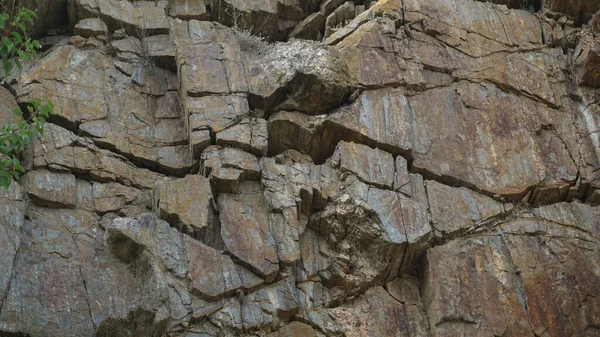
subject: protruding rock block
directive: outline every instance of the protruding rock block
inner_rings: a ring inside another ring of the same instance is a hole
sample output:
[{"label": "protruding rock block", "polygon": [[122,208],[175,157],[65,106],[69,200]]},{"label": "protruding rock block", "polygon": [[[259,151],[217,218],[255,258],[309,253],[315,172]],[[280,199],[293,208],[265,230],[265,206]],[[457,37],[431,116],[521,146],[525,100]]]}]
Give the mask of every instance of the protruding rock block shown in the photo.
[{"label": "protruding rock block", "polygon": [[220,194],[217,199],[220,213],[221,233],[226,250],[232,254],[268,282],[274,279],[279,269],[279,261],[275,242],[270,231],[268,209],[260,185],[255,182],[245,182],[240,185],[240,194]]},{"label": "protruding rock block", "polygon": [[383,188],[392,188],[395,170],[393,155],[379,149],[373,149],[361,144],[340,142],[334,154],[333,160],[339,160],[339,166],[342,172],[347,171],[354,173],[363,181],[368,184]]},{"label": "protruding rock block", "polygon": [[197,20],[202,21],[210,19],[210,13],[208,12],[206,4],[204,0],[169,0],[169,9],[168,13],[170,16],[184,20]]},{"label": "protruding rock block", "polygon": [[301,22],[296,25],[296,26],[289,35],[289,38],[295,38],[320,41],[324,37],[325,17],[321,12],[316,12],[311,14],[307,17]]},{"label": "protruding rock block", "polygon": [[585,35],[580,41],[575,52],[576,58],[573,65],[575,73],[577,77],[576,79],[580,85],[588,86],[596,88],[600,87],[600,38],[595,38],[590,35]]},{"label": "protruding rock block", "polygon": [[267,124],[266,120],[259,118],[245,118],[237,124],[216,134],[216,145],[232,146],[254,154],[257,156],[266,156],[267,152],[268,135]]},{"label": "protruding rock block", "polygon": [[189,233],[202,234],[212,227],[213,223],[213,197],[210,183],[204,176],[198,175],[189,175],[184,178],[159,182],[156,196],[157,210],[161,218]]},{"label": "protruding rock block", "polygon": [[106,36],[108,32],[108,29],[105,23],[101,20],[97,18],[87,18],[89,19],[84,19],[79,22],[75,25],[74,32],[76,34],[86,38],[98,36]]},{"label": "protruding rock block", "polygon": [[465,188],[455,188],[432,181],[427,181],[426,183],[429,208],[431,212],[433,228],[437,231],[436,234],[443,236],[449,235],[451,237],[470,229],[474,229],[474,226],[484,223],[486,220],[504,213],[504,208],[502,204],[489,197],[479,194]]},{"label": "protruding rock block", "polygon": [[37,170],[30,172],[24,176],[24,185],[28,195],[32,198],[35,203],[48,207],[67,208],[71,208],[75,207],[77,199],[76,186],[76,179],[74,175],[67,173],[52,172],[47,170]]},{"label": "protruding rock block", "polygon": [[184,242],[187,252],[188,276],[191,282],[191,292],[206,299],[213,300],[225,296],[230,295],[238,289],[242,287],[242,281],[234,264],[230,257],[222,254],[214,249],[199,242],[187,236],[184,236]]}]

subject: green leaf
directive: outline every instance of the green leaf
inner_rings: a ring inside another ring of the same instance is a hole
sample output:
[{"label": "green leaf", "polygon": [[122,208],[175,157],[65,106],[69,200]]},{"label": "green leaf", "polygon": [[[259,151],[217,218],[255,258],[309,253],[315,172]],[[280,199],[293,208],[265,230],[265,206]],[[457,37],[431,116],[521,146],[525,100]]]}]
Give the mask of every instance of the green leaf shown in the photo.
[{"label": "green leaf", "polygon": [[27,28],[26,28],[25,24],[24,24],[20,22],[16,22],[15,25],[20,29],[21,29],[22,32],[25,33],[27,32]]},{"label": "green leaf", "polygon": [[0,186],[1,186],[6,189],[8,189],[10,186],[12,181],[11,177],[4,172],[0,172]]},{"label": "green leaf", "polygon": [[11,62],[7,59],[3,57],[2,61],[3,65],[4,73],[5,71],[5,76],[9,76],[13,68],[13,66]]},{"label": "green leaf", "polygon": [[23,43],[23,39],[21,34],[17,32],[11,32],[11,34],[13,37],[16,43],[19,44]]}]

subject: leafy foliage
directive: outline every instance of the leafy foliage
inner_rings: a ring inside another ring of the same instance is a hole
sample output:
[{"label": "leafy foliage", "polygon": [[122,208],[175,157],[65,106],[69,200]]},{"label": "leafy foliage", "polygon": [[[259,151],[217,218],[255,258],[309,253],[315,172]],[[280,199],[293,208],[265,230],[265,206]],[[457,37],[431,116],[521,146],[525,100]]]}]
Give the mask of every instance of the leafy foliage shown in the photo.
[{"label": "leafy foliage", "polygon": [[[18,179],[20,174],[24,172],[24,168],[20,162],[19,155],[34,136],[34,129],[43,134],[43,125],[55,109],[50,99],[44,102],[39,98],[31,98],[26,103],[26,112],[19,108],[14,109],[14,114],[20,116],[18,122],[10,122],[0,126],[0,187],[9,188],[13,179]],[[20,8],[18,12],[12,16],[8,13],[0,12],[0,56],[2,60],[2,67],[5,77],[9,76],[15,67],[21,70],[23,59],[32,59],[41,47],[38,41],[27,37],[27,24],[32,24],[37,17],[36,13],[26,8]]]},{"label": "leafy foliage", "polygon": [[24,8],[20,8],[17,14],[12,17],[7,13],[0,13],[0,55],[5,76],[8,76],[14,68],[15,64],[20,70],[22,66],[22,59],[31,59],[41,47],[38,41],[27,37],[27,24],[33,24],[37,17],[36,13],[31,10]]}]

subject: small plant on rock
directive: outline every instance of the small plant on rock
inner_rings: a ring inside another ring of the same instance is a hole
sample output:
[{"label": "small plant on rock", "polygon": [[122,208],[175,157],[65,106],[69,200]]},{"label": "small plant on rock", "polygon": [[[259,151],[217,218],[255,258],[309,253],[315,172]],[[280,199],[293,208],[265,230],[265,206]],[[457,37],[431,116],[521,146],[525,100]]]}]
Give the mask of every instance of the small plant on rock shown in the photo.
[{"label": "small plant on rock", "polygon": [[[24,170],[19,157],[24,148],[31,140],[34,134],[32,127],[42,134],[44,124],[49,116],[53,113],[54,107],[50,99],[44,102],[39,98],[31,98],[25,104],[25,112],[20,108],[15,108],[13,113],[21,118],[16,122],[9,122],[0,126],[0,185],[6,189],[10,187],[12,181],[18,179]],[[14,16],[0,11],[0,55],[4,78],[0,84],[6,86],[6,79],[15,68],[21,69],[23,60],[33,58],[41,47],[38,41],[27,37],[27,25],[32,24],[37,17],[35,12],[25,8],[20,8]]]}]

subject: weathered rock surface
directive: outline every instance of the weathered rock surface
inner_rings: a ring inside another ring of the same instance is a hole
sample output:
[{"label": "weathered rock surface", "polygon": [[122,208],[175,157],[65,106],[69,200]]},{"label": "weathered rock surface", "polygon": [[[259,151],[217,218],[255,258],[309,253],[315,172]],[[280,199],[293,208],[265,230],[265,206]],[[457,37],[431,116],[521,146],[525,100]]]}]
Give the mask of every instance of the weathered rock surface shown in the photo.
[{"label": "weathered rock surface", "polygon": [[11,111],[34,96],[52,99],[57,112],[21,155],[26,171],[21,179],[0,192],[0,335],[73,336],[597,336],[600,330],[600,253],[600,100],[598,6],[596,1],[422,0],[341,1],[337,0],[187,1],[71,0],[44,4],[39,14],[44,27],[54,27],[52,13],[68,10],[71,38],[47,37],[42,55],[0,85],[0,123],[19,120]]}]

